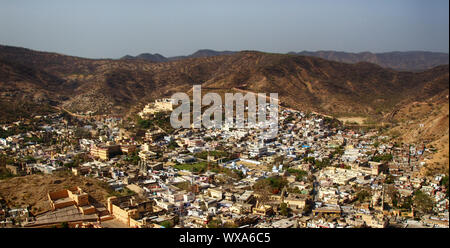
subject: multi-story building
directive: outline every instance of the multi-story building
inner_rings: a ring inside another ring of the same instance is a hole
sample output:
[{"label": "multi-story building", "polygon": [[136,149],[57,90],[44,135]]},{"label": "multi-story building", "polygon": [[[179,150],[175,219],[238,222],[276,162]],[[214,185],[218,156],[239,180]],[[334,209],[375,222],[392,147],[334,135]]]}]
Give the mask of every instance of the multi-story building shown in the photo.
[{"label": "multi-story building", "polygon": [[99,158],[103,160],[107,160],[116,155],[121,153],[121,146],[119,145],[92,145],[91,148],[90,152],[91,156]]}]

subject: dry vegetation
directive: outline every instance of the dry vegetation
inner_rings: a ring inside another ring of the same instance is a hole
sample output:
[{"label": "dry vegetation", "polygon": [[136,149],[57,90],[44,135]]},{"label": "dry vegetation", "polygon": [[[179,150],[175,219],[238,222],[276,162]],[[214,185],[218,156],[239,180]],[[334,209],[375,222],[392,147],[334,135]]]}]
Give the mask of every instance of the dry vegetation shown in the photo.
[{"label": "dry vegetation", "polygon": [[[21,113],[21,105],[9,103],[32,99],[30,106],[61,106],[72,112],[92,110],[98,114],[103,112],[123,114],[156,98],[169,97],[176,92],[188,92],[194,84],[201,84],[204,88],[228,90],[259,92],[266,93],[277,92],[282,106],[329,115],[343,117],[364,117],[368,119],[349,119],[364,125],[377,125],[376,121],[397,124],[390,132],[405,142],[437,142],[439,159],[443,158],[445,162],[435,162],[448,167],[448,148],[446,153],[445,149],[448,145],[448,99],[449,65],[443,65],[421,72],[394,71],[367,62],[352,64],[336,62],[314,57],[246,51],[222,56],[183,59],[169,62],[157,63],[141,60],[129,60],[87,59],[51,53],[39,52],[21,48],[0,46],[0,110],[0,120],[10,113]],[[39,112],[34,108],[29,107],[22,115]]]},{"label": "dry vegetation", "polygon": [[425,173],[449,173],[449,110],[448,91],[421,102],[413,102],[402,107],[394,117],[398,124],[387,133],[393,136],[400,142],[409,143],[429,143],[428,147],[435,148],[436,152],[431,157],[425,158],[427,165]]},{"label": "dry vegetation", "polygon": [[21,177],[16,177],[3,180],[0,181],[0,195],[3,199],[7,199],[8,206],[25,207],[30,206],[30,209],[33,214],[50,210],[50,205],[48,200],[47,193],[51,191],[55,191],[75,186],[79,186],[95,200],[105,205],[107,198],[111,193],[108,187],[102,182],[96,179],[77,176],[72,175],[68,173],[57,173],[52,175],[38,174]]},{"label": "dry vegetation", "polygon": [[[221,56],[194,58],[158,63],[141,60],[94,60],[49,53],[38,52],[20,48],[0,46],[0,94],[5,94],[14,99],[34,99],[61,106],[73,112],[90,110],[96,112],[125,112],[135,105],[182,91],[186,92],[190,90],[193,84],[200,84],[204,87],[226,89],[236,88],[249,91],[266,93],[277,92],[282,102],[288,107],[328,114],[344,116],[351,113],[357,116],[382,115],[391,111],[394,106],[403,101],[407,103],[425,97],[429,97],[448,88],[448,66],[440,66],[420,73],[392,71],[370,63],[350,64],[335,62],[313,57],[245,51]],[[26,91],[20,86],[27,83]]]}]

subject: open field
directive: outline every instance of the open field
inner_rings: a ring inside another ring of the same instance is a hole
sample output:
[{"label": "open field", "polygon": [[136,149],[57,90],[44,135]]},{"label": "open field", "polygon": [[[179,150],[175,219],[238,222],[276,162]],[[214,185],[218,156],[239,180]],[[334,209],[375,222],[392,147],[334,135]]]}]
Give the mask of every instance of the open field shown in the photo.
[{"label": "open field", "polygon": [[365,117],[341,117],[337,119],[341,121],[344,123],[356,123],[360,125],[362,125],[366,123],[364,122],[368,119]]}]

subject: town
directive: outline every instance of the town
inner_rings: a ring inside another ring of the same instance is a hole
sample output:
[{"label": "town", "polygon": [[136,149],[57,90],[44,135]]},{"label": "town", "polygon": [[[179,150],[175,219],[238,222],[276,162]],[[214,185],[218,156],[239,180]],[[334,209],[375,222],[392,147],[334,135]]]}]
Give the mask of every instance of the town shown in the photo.
[{"label": "town", "polygon": [[276,138],[263,136],[264,128],[244,129],[224,125],[219,128],[193,128],[175,129],[170,126],[170,113],[173,109],[171,99],[158,99],[147,105],[133,118],[127,118],[60,111],[48,115],[36,116],[0,126],[0,161],[8,170],[2,173],[1,180],[35,174],[49,175],[63,173],[100,181],[114,192],[103,202],[86,193],[88,185],[80,185],[47,192],[49,211],[34,211],[31,206],[14,206],[0,193],[0,227],[70,227],[169,228],[173,227],[194,228],[208,227],[301,228],[326,228],[449,227],[448,174],[430,175],[426,170],[428,157],[436,149],[426,144],[404,144],[393,141],[392,137],[381,134],[377,128],[361,128],[349,126],[335,119],[318,114],[283,108],[279,110],[278,131]]}]

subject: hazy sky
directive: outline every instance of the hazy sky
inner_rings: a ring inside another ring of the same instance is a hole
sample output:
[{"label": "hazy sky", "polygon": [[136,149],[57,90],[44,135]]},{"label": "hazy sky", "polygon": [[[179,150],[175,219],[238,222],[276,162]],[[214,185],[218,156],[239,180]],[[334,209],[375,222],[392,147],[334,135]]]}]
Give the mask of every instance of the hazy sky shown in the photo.
[{"label": "hazy sky", "polygon": [[0,44],[25,47],[38,50],[57,52],[70,55],[95,58],[118,58],[127,54],[134,55],[146,52],[159,53],[165,56],[186,55],[201,49],[230,50],[255,50],[284,53],[291,51],[315,50],[335,50],[353,52],[371,51],[378,52],[420,50],[449,52],[449,0],[307,0],[303,1],[277,0],[167,0],[163,1],[77,0],[68,1],[62,0],[0,0]]}]

